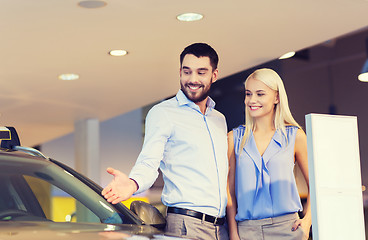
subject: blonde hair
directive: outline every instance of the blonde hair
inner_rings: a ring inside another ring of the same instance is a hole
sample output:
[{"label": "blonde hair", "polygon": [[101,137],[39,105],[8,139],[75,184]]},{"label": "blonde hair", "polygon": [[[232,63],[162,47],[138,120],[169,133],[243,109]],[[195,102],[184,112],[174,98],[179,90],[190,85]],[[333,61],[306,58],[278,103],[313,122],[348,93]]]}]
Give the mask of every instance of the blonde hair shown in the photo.
[{"label": "blonde hair", "polygon": [[[255,71],[250,75],[249,75],[244,84],[246,86],[248,79],[254,79],[262,82],[270,88],[278,93],[279,99],[279,103],[275,104],[274,113],[274,126],[276,130],[281,129],[282,134],[286,136],[286,126],[289,125],[298,126],[296,127],[301,128],[299,124],[295,120],[292,115],[289,108],[287,96],[283,82],[279,75],[275,71],[271,69],[266,68],[262,68]],[[245,132],[239,149],[241,153],[241,151],[247,142],[251,132],[255,130],[255,125],[253,119],[249,114],[249,110],[246,106],[245,111]]]}]

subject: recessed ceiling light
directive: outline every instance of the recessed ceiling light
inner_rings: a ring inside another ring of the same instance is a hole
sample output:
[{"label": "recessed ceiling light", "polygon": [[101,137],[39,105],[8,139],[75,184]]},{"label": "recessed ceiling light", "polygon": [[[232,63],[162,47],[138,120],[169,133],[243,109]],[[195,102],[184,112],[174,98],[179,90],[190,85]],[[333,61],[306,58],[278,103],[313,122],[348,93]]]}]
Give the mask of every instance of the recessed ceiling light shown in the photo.
[{"label": "recessed ceiling light", "polygon": [[69,74],[62,74],[57,77],[61,80],[75,80],[79,79],[79,75],[71,73],[67,73]]},{"label": "recessed ceiling light", "polygon": [[202,19],[203,17],[203,15],[196,13],[184,13],[179,15],[178,14],[177,19],[180,21],[190,22],[191,21],[197,21]]},{"label": "recessed ceiling light", "polygon": [[98,8],[103,7],[107,5],[107,3],[103,1],[91,0],[87,0],[85,1],[81,1],[77,4],[81,7],[86,8]]},{"label": "recessed ceiling light", "polygon": [[358,77],[359,80],[363,82],[368,82],[368,72],[364,73],[361,73]]},{"label": "recessed ceiling light", "polygon": [[123,56],[128,54],[129,53],[125,50],[121,50],[120,49],[116,50],[111,50],[109,53],[110,55],[115,56]]},{"label": "recessed ceiling light", "polygon": [[[361,74],[358,75],[358,79],[363,82],[368,82],[368,58],[364,63],[364,64],[361,70]],[[367,52],[368,50],[368,37],[367,39]]]},{"label": "recessed ceiling light", "polygon": [[289,52],[285,54],[278,58],[281,60],[281,59],[285,59],[293,57],[295,54],[295,52],[291,51],[293,52]]}]

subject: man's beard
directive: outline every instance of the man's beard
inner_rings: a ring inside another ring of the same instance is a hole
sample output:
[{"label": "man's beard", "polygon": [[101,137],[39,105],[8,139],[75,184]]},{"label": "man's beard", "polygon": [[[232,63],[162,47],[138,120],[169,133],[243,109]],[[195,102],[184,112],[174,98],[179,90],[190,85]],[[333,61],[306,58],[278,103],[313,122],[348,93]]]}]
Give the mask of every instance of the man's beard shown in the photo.
[{"label": "man's beard", "polygon": [[188,83],[184,85],[181,82],[181,89],[183,93],[184,93],[187,98],[195,103],[201,102],[202,101],[206,99],[209,95],[210,90],[212,82],[212,77],[210,83],[207,87],[207,90],[205,87],[207,86],[201,85],[200,84],[200,88],[204,88],[203,89],[202,93],[198,96],[193,96],[190,91],[191,90],[188,90],[190,83]]}]

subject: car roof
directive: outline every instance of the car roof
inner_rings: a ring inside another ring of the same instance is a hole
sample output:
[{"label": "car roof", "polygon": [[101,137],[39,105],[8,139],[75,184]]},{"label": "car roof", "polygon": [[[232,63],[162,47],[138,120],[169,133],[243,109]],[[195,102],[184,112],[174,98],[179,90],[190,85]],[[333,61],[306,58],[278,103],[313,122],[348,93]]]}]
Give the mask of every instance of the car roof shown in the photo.
[{"label": "car roof", "polygon": [[[0,173],[4,174],[12,172],[26,173],[31,176],[40,177],[46,180],[50,180],[63,174],[68,174],[73,177],[65,180],[70,182],[63,183],[65,179],[58,184],[64,184],[64,187],[72,191],[70,186],[79,185],[81,189],[88,190],[89,195],[86,194],[83,198],[89,198],[95,201],[96,197],[91,197],[93,195],[101,197],[102,188],[90,179],[66,165],[53,159],[44,156],[41,152],[36,149],[20,146],[20,140],[14,127],[0,127],[0,138],[1,142],[0,149]],[[117,210],[117,212],[123,213],[129,218],[129,222],[140,225],[145,223],[135,214],[121,203],[113,205],[107,203],[109,206]],[[81,190],[81,195],[82,195],[86,192]]]}]

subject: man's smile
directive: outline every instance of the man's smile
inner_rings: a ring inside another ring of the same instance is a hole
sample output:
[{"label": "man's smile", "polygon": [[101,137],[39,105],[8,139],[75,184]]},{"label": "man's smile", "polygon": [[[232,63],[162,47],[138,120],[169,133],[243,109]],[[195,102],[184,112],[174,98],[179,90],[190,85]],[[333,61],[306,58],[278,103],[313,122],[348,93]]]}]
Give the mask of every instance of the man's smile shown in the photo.
[{"label": "man's smile", "polygon": [[203,85],[199,84],[186,84],[186,85],[189,89],[194,91],[198,90],[198,89],[203,87]]}]

